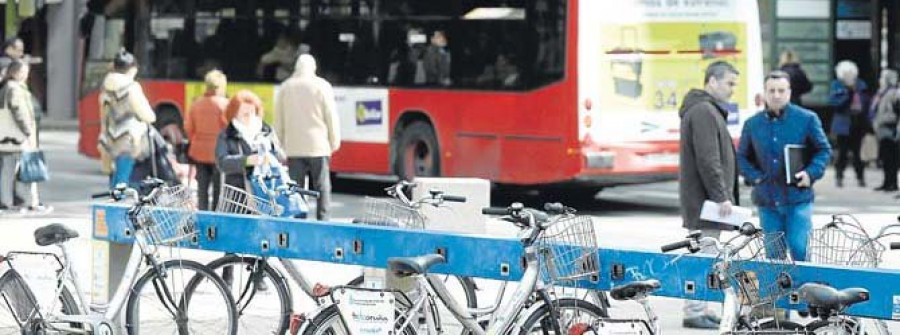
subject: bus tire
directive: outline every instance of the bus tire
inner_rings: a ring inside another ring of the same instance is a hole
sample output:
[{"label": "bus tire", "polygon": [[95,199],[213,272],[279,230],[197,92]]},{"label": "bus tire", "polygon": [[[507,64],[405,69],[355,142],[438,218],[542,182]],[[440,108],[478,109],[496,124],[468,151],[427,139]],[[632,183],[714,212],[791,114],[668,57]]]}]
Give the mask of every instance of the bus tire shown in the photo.
[{"label": "bus tire", "polygon": [[400,178],[406,180],[412,180],[415,176],[426,177],[435,177],[440,176],[440,154],[439,145],[434,130],[431,125],[425,122],[418,121],[412,123],[403,130],[397,148],[398,155],[396,159],[397,173]]}]

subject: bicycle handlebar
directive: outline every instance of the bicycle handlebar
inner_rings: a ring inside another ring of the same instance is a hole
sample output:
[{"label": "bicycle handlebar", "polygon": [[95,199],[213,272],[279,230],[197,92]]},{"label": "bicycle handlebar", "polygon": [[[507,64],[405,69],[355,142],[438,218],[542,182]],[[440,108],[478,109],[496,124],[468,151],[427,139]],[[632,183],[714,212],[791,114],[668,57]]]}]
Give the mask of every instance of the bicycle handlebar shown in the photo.
[{"label": "bicycle handlebar", "polygon": [[443,195],[442,198],[444,201],[453,202],[465,203],[468,199],[464,196],[448,195]]},{"label": "bicycle handlebar", "polygon": [[900,242],[891,242],[890,244],[890,248],[891,250],[895,250],[900,249]]},{"label": "bicycle handlebar", "polygon": [[684,248],[690,248],[693,242],[694,241],[690,239],[686,239],[681,241],[668,244],[665,245],[661,247],[661,251],[664,252],[668,252]]},{"label": "bicycle handlebar", "polygon": [[487,215],[501,216],[510,214],[511,212],[509,208],[508,208],[487,207],[482,209],[482,214]]}]

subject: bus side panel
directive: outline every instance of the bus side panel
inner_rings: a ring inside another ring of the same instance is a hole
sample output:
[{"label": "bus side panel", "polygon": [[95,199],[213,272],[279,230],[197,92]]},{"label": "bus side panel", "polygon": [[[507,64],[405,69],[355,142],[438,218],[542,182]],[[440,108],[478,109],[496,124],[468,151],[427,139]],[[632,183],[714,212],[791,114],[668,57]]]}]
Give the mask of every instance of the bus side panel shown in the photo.
[{"label": "bus side panel", "polygon": [[389,145],[385,144],[375,143],[351,142],[343,141],[339,150],[333,154],[331,168],[332,172],[351,173],[365,173],[391,175],[389,159]]},{"label": "bus side panel", "polygon": [[504,134],[503,141],[504,152],[502,166],[504,171],[499,181],[521,184],[538,184],[569,181],[577,175],[583,165],[580,150],[578,150],[574,90],[572,82],[567,80],[561,84],[549,87],[548,89],[533,93],[521,101],[512,128]]},{"label": "bus side panel", "polygon": [[391,112],[398,117],[392,117],[392,129],[396,126],[400,111],[420,111],[428,116],[435,127],[441,151],[441,175],[455,177],[478,177],[504,183],[529,184],[544,183],[571,179],[577,173],[579,158],[576,151],[566,150],[575,147],[574,111],[566,109],[575,102],[571,99],[574,88],[566,89],[567,83],[560,83],[535,91],[522,93],[514,92],[480,92],[468,91],[446,92],[431,92],[419,90],[397,90],[391,96]]}]

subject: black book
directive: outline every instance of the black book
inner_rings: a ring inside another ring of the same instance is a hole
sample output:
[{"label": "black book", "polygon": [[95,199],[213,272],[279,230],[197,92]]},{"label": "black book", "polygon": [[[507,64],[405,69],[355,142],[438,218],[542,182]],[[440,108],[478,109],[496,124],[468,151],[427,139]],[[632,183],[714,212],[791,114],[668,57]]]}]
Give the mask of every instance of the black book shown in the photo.
[{"label": "black book", "polygon": [[790,144],[784,147],[784,158],[786,178],[786,183],[789,185],[796,185],[799,181],[795,175],[804,170],[810,159],[807,154],[806,145]]}]

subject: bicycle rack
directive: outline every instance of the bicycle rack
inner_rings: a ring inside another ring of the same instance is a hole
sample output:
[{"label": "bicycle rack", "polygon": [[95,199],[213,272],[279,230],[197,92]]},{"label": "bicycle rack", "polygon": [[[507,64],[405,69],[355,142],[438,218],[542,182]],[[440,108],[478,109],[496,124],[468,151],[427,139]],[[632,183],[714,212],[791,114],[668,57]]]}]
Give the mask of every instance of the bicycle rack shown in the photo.
[{"label": "bicycle rack", "polygon": [[[448,233],[340,223],[324,223],[290,219],[255,217],[207,212],[199,212],[196,221],[197,231],[204,232],[205,238],[199,238],[196,244],[186,241],[180,246],[187,248],[219,251],[384,268],[389,257],[414,256],[438,252],[448,256],[447,263],[435,266],[432,272],[501,280],[517,280],[525,272],[520,261],[523,251],[519,240]],[[658,279],[663,285],[654,295],[697,300],[721,301],[722,293],[706,284],[715,258],[703,255],[686,255],[673,262],[678,255],[642,250],[599,248],[600,270],[595,282],[584,280],[578,286],[606,289],[635,280]],[[793,276],[795,288],[806,282],[825,282],[837,288],[864,287],[870,291],[871,300],[849,308],[849,314],[863,317],[900,320],[900,271],[887,269],[855,269],[804,263],[798,263]],[[98,204],[93,206],[93,238],[116,243],[132,243],[133,235],[127,230],[126,207],[112,204]],[[780,301],[781,307],[796,309],[802,307],[788,295]],[[268,241],[276,241],[277,247],[271,247]],[[293,239],[289,245],[288,236]]]}]

